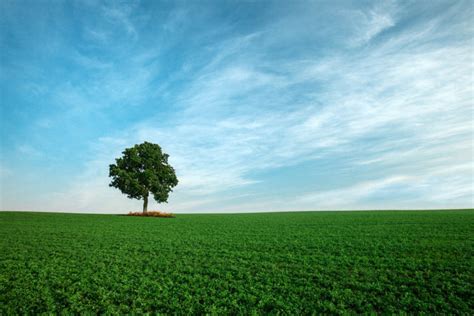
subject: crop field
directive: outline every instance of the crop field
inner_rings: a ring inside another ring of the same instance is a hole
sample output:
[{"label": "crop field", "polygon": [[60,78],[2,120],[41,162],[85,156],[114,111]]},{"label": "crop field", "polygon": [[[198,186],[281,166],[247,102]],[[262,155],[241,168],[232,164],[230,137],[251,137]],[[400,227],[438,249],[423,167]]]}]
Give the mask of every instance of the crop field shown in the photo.
[{"label": "crop field", "polygon": [[148,218],[105,215],[0,212],[0,315],[24,313],[110,313],[115,314],[152,312],[180,314],[239,314],[384,313],[474,313],[474,211],[470,210],[446,211],[310,212],[226,215],[179,215],[175,218]]}]

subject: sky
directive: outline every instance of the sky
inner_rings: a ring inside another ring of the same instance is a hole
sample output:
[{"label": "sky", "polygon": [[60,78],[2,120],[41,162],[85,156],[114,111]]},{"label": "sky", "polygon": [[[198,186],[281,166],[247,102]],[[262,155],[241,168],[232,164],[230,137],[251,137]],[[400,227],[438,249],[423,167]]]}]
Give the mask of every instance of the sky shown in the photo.
[{"label": "sky", "polygon": [[370,209],[474,208],[473,136],[474,132],[473,107],[474,5],[472,1],[140,1],[89,1],[1,0],[0,5],[0,209],[61,212],[118,213],[141,210],[142,201],[130,199],[109,185],[108,168],[125,148],[144,141],[158,143],[168,155],[180,181],[166,204],[151,203],[148,208],[182,213]]}]

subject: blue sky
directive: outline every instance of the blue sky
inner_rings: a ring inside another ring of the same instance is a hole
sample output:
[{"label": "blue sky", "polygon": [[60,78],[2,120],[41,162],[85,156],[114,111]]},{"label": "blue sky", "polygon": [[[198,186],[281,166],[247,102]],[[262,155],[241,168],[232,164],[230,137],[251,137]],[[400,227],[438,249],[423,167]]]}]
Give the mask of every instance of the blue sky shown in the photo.
[{"label": "blue sky", "polygon": [[15,210],[117,213],[141,209],[141,201],[128,199],[117,190],[108,187],[108,166],[125,148],[146,140],[160,144],[175,168],[180,182],[166,205],[153,205],[149,208],[180,212],[224,212],[343,209],[389,209],[473,207],[473,97],[473,5],[471,1],[112,1],[6,1],[0,1],[0,77],[1,105],[0,210]]}]

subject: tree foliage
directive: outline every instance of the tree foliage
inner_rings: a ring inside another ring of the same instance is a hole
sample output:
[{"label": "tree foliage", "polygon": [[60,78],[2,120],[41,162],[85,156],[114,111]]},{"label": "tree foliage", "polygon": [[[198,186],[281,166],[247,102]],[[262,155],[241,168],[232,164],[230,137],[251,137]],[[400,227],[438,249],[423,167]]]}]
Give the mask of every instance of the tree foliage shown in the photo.
[{"label": "tree foliage", "polygon": [[114,187],[119,189],[130,198],[139,199],[144,199],[143,211],[147,212],[148,197],[150,192],[158,203],[166,203],[172,188],[179,184],[173,167],[168,162],[169,155],[162,152],[160,145],[147,142],[136,145],[123,151],[123,156],[116,159],[116,163],[109,166],[109,176],[113,178],[109,186]]}]

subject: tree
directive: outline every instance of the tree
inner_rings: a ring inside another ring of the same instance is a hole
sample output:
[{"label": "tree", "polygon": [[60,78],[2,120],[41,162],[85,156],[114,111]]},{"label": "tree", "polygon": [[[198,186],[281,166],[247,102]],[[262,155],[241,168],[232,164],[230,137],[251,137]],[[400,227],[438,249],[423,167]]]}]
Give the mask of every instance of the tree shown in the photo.
[{"label": "tree", "polygon": [[168,162],[169,155],[162,152],[160,145],[147,142],[144,143],[135,145],[131,148],[124,149],[122,158],[116,158],[116,163],[109,166],[109,176],[113,178],[109,186],[114,187],[119,189],[130,198],[143,199],[143,212],[146,213],[148,205],[148,196],[151,191],[155,200],[159,203],[166,203],[170,192],[172,192],[172,188],[179,183],[173,168]]}]

